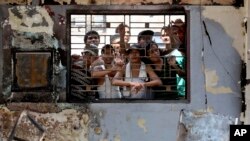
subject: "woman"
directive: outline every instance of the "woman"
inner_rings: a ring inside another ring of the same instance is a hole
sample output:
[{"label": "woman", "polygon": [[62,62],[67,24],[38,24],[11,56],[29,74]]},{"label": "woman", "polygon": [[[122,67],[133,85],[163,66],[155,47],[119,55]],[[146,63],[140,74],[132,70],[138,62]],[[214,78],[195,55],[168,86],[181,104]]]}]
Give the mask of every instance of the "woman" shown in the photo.
[{"label": "woman", "polygon": [[123,69],[117,72],[113,79],[112,84],[115,85],[123,87],[123,95],[125,98],[140,99],[148,99],[152,98],[152,97],[151,93],[147,91],[147,87],[151,87],[158,86],[162,84],[160,79],[159,78],[155,73],[150,66],[148,66],[143,62],[141,60],[141,53],[142,49],[137,45],[133,45],[127,50],[128,58],[128,62],[125,67],[125,69]]},{"label": "woman", "polygon": [[161,80],[163,84],[162,86],[152,88],[154,93],[155,99],[178,99],[177,82],[177,77],[176,79],[177,74],[181,74],[185,72],[184,71],[179,65],[176,60],[176,58],[175,56],[171,56],[165,57],[166,56],[161,57],[160,55],[160,51],[157,44],[156,43],[152,41],[146,47],[146,54],[148,58],[148,60],[149,61],[146,63],[150,65]]},{"label": "woman", "polygon": [[178,95],[184,97],[186,94],[186,81],[185,79],[186,73],[184,69],[185,69],[186,59],[184,50],[183,45],[184,45],[179,38],[179,37],[175,30],[175,27],[171,27],[169,26],[167,27],[163,27],[161,31],[161,38],[166,47],[165,50],[166,51],[161,52],[161,55],[174,56],[175,56],[176,60],[181,68],[182,68],[182,71],[179,71],[176,77],[177,79],[177,85]]}]

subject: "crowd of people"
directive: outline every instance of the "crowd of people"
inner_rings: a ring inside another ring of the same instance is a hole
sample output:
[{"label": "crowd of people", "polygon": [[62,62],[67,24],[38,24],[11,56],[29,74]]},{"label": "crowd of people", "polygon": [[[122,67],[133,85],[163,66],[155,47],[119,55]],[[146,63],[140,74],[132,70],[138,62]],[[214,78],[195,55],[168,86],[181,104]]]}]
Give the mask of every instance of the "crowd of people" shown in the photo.
[{"label": "crowd of people", "polygon": [[71,55],[71,78],[70,82],[71,86],[71,95],[75,100],[79,99],[89,101],[96,99],[155,99],[159,100],[176,99],[184,98],[186,94],[186,62],[185,29],[185,24],[181,19],[177,19],[168,26],[164,26],[161,30],[161,39],[165,46],[164,48],[159,48],[158,44],[154,41],[153,42],[154,31],[150,30],[144,30],[139,33],[137,37],[137,43],[130,44],[130,28],[126,24],[122,23],[117,27],[114,34],[110,38],[110,44],[105,44],[101,49],[101,54],[99,54],[100,34],[96,31],[92,30],[86,33],[84,37],[85,46],[82,51],[80,56]]}]

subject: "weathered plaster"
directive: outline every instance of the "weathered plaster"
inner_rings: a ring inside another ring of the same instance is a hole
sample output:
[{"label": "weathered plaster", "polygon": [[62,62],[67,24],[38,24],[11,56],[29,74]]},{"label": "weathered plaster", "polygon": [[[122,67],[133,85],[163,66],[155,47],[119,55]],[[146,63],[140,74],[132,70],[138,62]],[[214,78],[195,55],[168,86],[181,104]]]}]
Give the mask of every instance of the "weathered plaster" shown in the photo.
[{"label": "weathered plaster", "polygon": [[[3,70],[2,72],[3,68],[3,51],[1,47],[1,44],[0,46],[0,93],[1,91],[0,96],[0,104],[3,103],[4,100],[2,90],[3,92],[3,86],[2,88],[3,84],[2,86],[3,82],[2,84],[3,80],[2,82],[3,78]],[[1,23],[0,28],[0,42],[3,42],[3,23]],[[0,19],[2,19],[2,15],[0,13]],[[0,7],[0,11],[2,14],[2,10]]]},{"label": "weathered plaster", "polygon": [[64,3],[69,4],[70,4],[72,0],[54,0],[57,2],[61,4],[62,6]]},{"label": "weathered plaster", "polygon": [[211,0],[214,2],[212,3],[224,5],[225,4],[226,5],[230,5],[234,3],[236,1],[234,0]]},{"label": "weathered plaster", "polygon": [[[235,1],[233,0],[182,0],[178,1],[168,0],[153,0],[155,1],[147,0],[83,0],[85,1],[79,0],[51,0],[46,2],[43,0],[41,0],[41,4],[47,4],[45,5],[56,4],[64,5],[68,4],[87,5],[95,4],[96,5],[115,4],[137,5],[154,4],[181,4],[200,5],[231,5],[235,3]],[[0,4],[12,4],[25,5],[29,5],[33,3],[38,3],[37,0],[3,0],[5,1],[0,1]]]},{"label": "weathered plaster", "polygon": [[[44,141],[59,140],[76,140],[87,141],[88,139],[88,125],[90,121],[89,115],[85,113],[85,110],[67,109],[63,109],[63,110],[57,113],[40,113],[36,112],[28,111],[28,114],[35,119],[35,121],[39,124],[45,129],[45,133],[43,137]],[[0,133],[0,137],[3,139],[7,139],[9,136],[10,131],[12,131],[13,127],[14,124],[22,112],[23,111],[11,111],[2,105],[0,108],[0,126],[2,131]],[[20,121],[17,125],[15,136],[25,140],[32,140],[36,139],[38,135],[35,129],[36,129],[32,123],[27,121],[27,117],[26,116],[22,116],[22,120],[21,118]],[[26,129],[27,130],[22,130],[22,129]]]},{"label": "weathered plaster", "polygon": [[[25,48],[34,48],[32,49],[39,48],[55,48],[55,49],[59,48],[58,41],[57,39],[50,34],[49,34],[45,32],[39,32],[33,31],[37,29],[32,28],[35,29],[30,32],[25,32],[13,31],[13,34],[15,38],[12,38],[12,46],[16,47]],[[34,33],[35,32],[37,33]]]},{"label": "weathered plaster", "polygon": [[110,4],[110,0],[83,0],[85,1],[81,0],[54,0],[52,1],[47,2],[43,1],[42,0],[42,4],[46,4],[47,5],[52,4],[56,4],[65,5],[70,4],[85,5],[93,5],[91,4],[99,5],[103,5],[108,4],[106,5]]},{"label": "weathered plaster", "polygon": [[[89,5],[93,4],[97,5],[101,5],[118,4],[133,5],[137,5],[154,4],[164,4],[162,3],[168,4],[172,4],[172,0],[157,0],[153,1],[149,0],[84,0],[86,1],[78,0],[73,1],[76,2],[73,4],[82,5]],[[56,2],[60,3],[61,5],[64,4],[71,4],[72,0],[53,0]]]},{"label": "weathered plaster", "polygon": [[[78,0],[74,0],[74,3],[72,3],[72,0],[55,0],[52,2],[57,3],[62,5],[65,4],[72,4],[85,5],[89,5],[93,4],[97,5],[112,4],[116,4],[133,5],[139,5],[156,4],[182,4],[199,5],[214,5],[212,4],[219,5],[230,5],[234,4],[234,0],[182,0],[178,1],[170,0],[153,0],[155,1],[149,0],[84,0],[86,1]],[[47,4],[49,4],[48,2]]]},{"label": "weathered plaster", "polygon": [[111,4],[117,4],[132,5],[143,5],[158,4],[164,4],[168,5],[173,3],[173,1],[171,0],[153,0],[155,1],[149,0],[111,0]]},{"label": "weathered plaster", "polygon": [[181,0],[180,3],[181,4],[189,4],[198,5],[202,4],[203,6],[203,4],[208,5],[212,4],[212,0]]},{"label": "weathered plaster", "polygon": [[[207,112],[203,112],[191,111],[183,110],[181,113],[179,128],[179,138],[181,138],[186,141],[225,141],[229,140],[229,125],[233,124],[235,119],[233,117],[215,114]],[[183,129],[184,130],[186,131],[184,133]]]},{"label": "weathered plaster", "polygon": [[202,16],[204,16],[204,19],[201,20],[204,20],[206,23],[206,19],[213,20],[221,25],[227,34],[229,36],[230,36],[233,42],[232,43],[233,47],[236,49],[243,59],[244,45],[244,35],[243,33],[245,29],[242,27],[242,23],[244,20],[244,8],[237,9],[231,6],[225,7],[223,9],[220,7],[212,7],[206,6],[202,12]]},{"label": "weathered plaster", "polygon": [[205,70],[206,80],[206,91],[211,93],[214,94],[227,94],[232,93],[232,91],[230,87],[220,86],[218,86],[218,83],[219,79],[218,75],[217,75],[215,70],[207,70],[209,69]]},{"label": "weathered plaster", "polygon": [[[148,141],[157,140],[157,141],[176,140],[176,135],[177,125],[180,109],[206,109],[205,101],[204,94],[205,96],[204,79],[204,73],[201,69],[203,62],[201,60],[202,45],[207,46],[206,51],[209,49],[209,42],[206,42],[206,36],[201,28],[204,25],[200,21],[200,7],[188,6],[190,11],[190,49],[191,55],[190,59],[191,65],[191,99],[190,103],[173,102],[139,103],[98,103],[90,104],[91,107],[87,113],[95,111],[97,114],[93,117],[88,117],[91,121],[89,124],[90,127],[88,137],[92,141],[101,141],[118,140],[126,141],[141,140]],[[221,28],[220,24],[209,22],[208,25],[208,30],[212,37],[212,41],[213,45],[216,44],[215,39],[221,40],[220,44],[214,48],[220,55],[221,59],[225,59],[224,64],[226,64],[230,73],[235,75],[235,80],[239,80],[237,70],[239,69],[238,64],[229,62],[230,59],[238,61],[240,57],[234,54],[235,52],[230,39],[227,37],[231,34],[226,34]],[[231,116],[238,116],[239,114],[241,101],[237,96],[236,98],[232,95],[215,95],[216,99],[211,99],[208,106],[213,108],[213,112],[219,113]],[[221,64],[217,64],[218,61],[210,52],[205,52],[207,62],[205,62],[206,68],[211,68],[211,70],[215,70],[216,73],[208,76],[218,76],[217,81],[211,80],[212,86],[229,86],[235,88],[235,84],[225,85],[223,83],[224,82],[232,79],[224,72],[225,71],[221,68]],[[218,10],[214,13],[212,8],[205,12],[215,14],[216,14],[216,20],[220,18],[225,19],[233,18],[237,19],[238,14],[231,14],[236,11],[227,11],[228,14],[222,13]],[[38,109],[53,115],[59,113],[49,109],[54,107],[39,105],[39,103],[35,103],[34,105],[26,106],[21,106],[24,108],[33,108],[35,105],[39,107]],[[69,128],[62,130],[62,138],[64,135],[66,139],[69,135],[65,135],[64,133],[68,133],[75,134],[75,128],[65,123]],[[67,108],[72,110],[66,110],[66,112],[73,113],[74,117],[78,110],[75,111],[74,104],[69,104]],[[71,7],[55,7],[52,8],[57,10],[55,15],[68,8],[73,8]],[[225,20],[225,23],[221,20],[223,26],[231,23],[231,20]],[[222,10],[229,8],[227,7],[215,7]],[[212,123],[210,130],[217,126]],[[67,115],[63,115],[63,117],[69,117],[69,119],[74,120]],[[236,35],[232,37],[233,39],[238,36],[238,31]],[[234,21],[233,23],[239,25],[238,21]],[[187,124],[194,125],[192,121]],[[62,34],[66,34],[66,32],[62,30]],[[223,54],[230,52],[228,56]],[[145,134],[144,128],[148,130]],[[237,49],[242,47],[240,46],[236,46]],[[16,120],[10,121],[13,124]],[[203,126],[197,129],[203,129],[204,125]],[[219,73],[221,69],[224,73]],[[42,112],[40,116],[45,116]],[[12,111],[21,109],[16,108]],[[39,111],[35,111],[35,113],[40,113]],[[0,120],[4,122],[9,120]],[[76,121],[81,120],[76,118]],[[241,29],[237,26],[235,28]]]},{"label": "weathered plaster", "polygon": [[25,32],[33,32],[31,33],[45,32],[50,35],[53,35],[53,24],[54,24],[51,18],[45,8],[37,6],[38,7],[34,7],[16,6],[18,7],[13,7],[9,9],[8,8],[9,14],[9,23],[11,26],[12,30],[15,30]]},{"label": "weathered plaster", "polygon": [[146,123],[145,119],[141,118],[140,117],[137,121],[138,126],[143,129],[143,130],[146,134],[147,130]]},{"label": "weathered plaster", "polygon": [[230,5],[234,4],[235,1],[233,0],[181,0],[180,3],[181,4],[188,4],[201,5],[199,4],[204,5],[215,5],[213,4],[217,5],[215,4],[224,5]]},{"label": "weathered plaster", "polygon": [[[245,53],[248,54],[245,56],[247,56],[245,60],[246,61],[247,73],[246,79],[249,81],[250,77],[250,64],[249,66],[250,62],[250,34],[249,36],[250,30],[250,10],[247,10],[246,14],[247,22],[247,33],[248,33],[246,37],[246,49]],[[244,88],[246,88],[245,93],[246,107],[245,118],[244,120],[245,124],[250,124],[250,94],[249,96],[250,90],[250,86],[249,84]],[[249,0],[246,0],[246,6],[247,8],[245,9],[250,9],[250,4]]]},{"label": "weathered plaster", "polygon": [[1,4],[15,4],[22,5],[31,4],[33,0],[1,0],[0,3]]},{"label": "weathered plaster", "polygon": [[114,140],[115,141],[121,141],[120,136],[121,135],[115,135]]}]

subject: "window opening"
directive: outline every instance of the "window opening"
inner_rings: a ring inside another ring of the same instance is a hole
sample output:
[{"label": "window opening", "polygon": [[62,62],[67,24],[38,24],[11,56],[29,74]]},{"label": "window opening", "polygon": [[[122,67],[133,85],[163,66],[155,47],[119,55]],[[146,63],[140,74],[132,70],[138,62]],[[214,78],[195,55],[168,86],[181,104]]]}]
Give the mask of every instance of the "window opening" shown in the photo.
[{"label": "window opening", "polygon": [[[131,100],[187,100],[187,76],[188,72],[187,67],[188,58],[187,31],[188,24],[186,11],[179,11],[146,13],[140,12],[124,12],[119,14],[119,11],[112,12],[112,10],[106,13],[100,12],[95,13],[87,12],[79,13],[71,10],[68,15],[70,20],[69,32],[70,34],[70,59],[69,63],[70,71],[68,79],[69,86],[68,93],[70,101],[86,101]],[[139,59],[140,65],[135,65],[136,59]]]}]

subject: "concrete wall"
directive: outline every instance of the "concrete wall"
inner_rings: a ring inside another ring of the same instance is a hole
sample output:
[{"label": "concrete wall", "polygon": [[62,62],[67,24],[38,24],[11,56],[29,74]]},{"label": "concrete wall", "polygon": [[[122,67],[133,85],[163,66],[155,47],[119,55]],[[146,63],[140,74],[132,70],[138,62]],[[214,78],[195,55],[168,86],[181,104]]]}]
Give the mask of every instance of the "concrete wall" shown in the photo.
[{"label": "concrete wall", "polygon": [[[0,138],[5,140],[9,137],[14,125],[22,111],[28,110],[30,115],[45,129],[44,136],[45,140],[78,140],[82,141],[86,140],[93,141],[133,141],[137,140],[150,141],[154,140],[161,141],[172,141],[176,140],[180,115],[182,109],[222,115],[232,118],[239,118],[241,113],[241,89],[240,85],[241,65],[241,60],[244,60],[244,48],[245,38],[243,33],[245,28],[241,26],[247,11],[246,7],[235,8],[234,6],[229,6],[233,1],[229,1],[223,6],[207,6],[189,5],[184,7],[190,11],[190,73],[191,80],[190,103],[169,102],[155,103],[111,103],[73,104],[61,103],[56,105],[52,104],[26,103],[9,103],[0,107]],[[54,16],[49,15],[55,25],[53,29],[58,41],[65,38],[60,35],[66,35],[65,27],[57,26],[58,14],[66,15],[66,10],[72,6],[58,6],[49,6],[54,13]],[[32,129],[36,129],[32,123],[23,116],[27,120],[19,122],[19,129],[16,135],[23,138],[29,139],[33,137],[39,138],[39,130],[31,135],[26,134]],[[9,17],[8,9],[12,6],[0,5],[1,14],[1,24],[6,15]],[[3,54],[5,50],[2,43],[0,47],[1,60],[0,62],[3,67],[5,62],[2,62]],[[139,6],[143,1],[128,1]],[[0,78],[4,78],[1,67],[0,74]],[[215,124],[220,121],[215,118],[212,122]],[[20,127],[26,127],[27,130],[20,130]],[[196,1],[191,1],[195,4],[200,4]],[[41,122],[46,119],[51,122]],[[0,84],[6,83],[3,80]],[[205,125],[210,123],[202,122]],[[200,126],[199,130],[204,130]],[[109,1],[109,4],[113,1]]]}]

